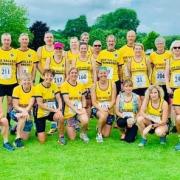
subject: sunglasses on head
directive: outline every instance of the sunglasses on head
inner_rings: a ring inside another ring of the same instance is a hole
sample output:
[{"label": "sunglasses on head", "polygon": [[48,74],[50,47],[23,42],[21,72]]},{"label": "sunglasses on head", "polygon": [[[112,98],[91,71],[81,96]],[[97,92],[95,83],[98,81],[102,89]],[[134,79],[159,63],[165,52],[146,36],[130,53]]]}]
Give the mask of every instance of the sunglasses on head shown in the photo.
[{"label": "sunglasses on head", "polygon": [[101,45],[94,45],[94,47],[101,47]]},{"label": "sunglasses on head", "polygon": [[179,47],[173,47],[173,49],[180,49],[180,45]]}]

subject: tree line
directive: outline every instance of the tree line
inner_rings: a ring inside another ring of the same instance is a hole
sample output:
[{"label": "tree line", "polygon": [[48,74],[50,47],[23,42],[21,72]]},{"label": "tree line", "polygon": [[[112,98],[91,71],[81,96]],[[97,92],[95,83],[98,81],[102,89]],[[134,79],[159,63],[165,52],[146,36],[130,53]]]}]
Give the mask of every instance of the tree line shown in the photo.
[{"label": "tree line", "polygon": [[[44,44],[43,37],[45,32],[50,31],[54,34],[55,41],[62,41],[65,45],[65,49],[68,50],[69,48],[69,38],[75,36],[79,37],[84,32],[88,32],[90,35],[90,42],[91,46],[95,40],[100,40],[102,43],[102,48],[106,48],[106,37],[110,34],[114,34],[117,39],[117,43],[116,48],[119,48],[125,44],[126,44],[126,34],[128,30],[134,30],[137,34],[137,41],[143,43],[146,50],[149,49],[155,49],[154,42],[155,38],[159,36],[160,34],[154,31],[147,33],[141,32],[137,32],[137,29],[140,23],[140,21],[137,16],[137,13],[132,9],[123,8],[119,8],[115,11],[104,14],[98,17],[93,25],[89,26],[85,15],[81,15],[74,19],[69,19],[66,23],[64,30],[52,30],[45,22],[39,21],[34,22],[31,27],[28,27],[29,20],[28,17],[28,10],[22,6],[17,5],[14,0],[0,0],[0,35],[5,32],[11,33],[13,40],[12,44],[15,48],[19,46],[18,39],[19,35],[23,32],[29,33],[31,42],[30,45],[31,48],[36,50],[40,46]],[[168,36],[165,36],[167,49],[169,48],[172,41],[176,39],[180,39],[180,35],[172,35]]]}]

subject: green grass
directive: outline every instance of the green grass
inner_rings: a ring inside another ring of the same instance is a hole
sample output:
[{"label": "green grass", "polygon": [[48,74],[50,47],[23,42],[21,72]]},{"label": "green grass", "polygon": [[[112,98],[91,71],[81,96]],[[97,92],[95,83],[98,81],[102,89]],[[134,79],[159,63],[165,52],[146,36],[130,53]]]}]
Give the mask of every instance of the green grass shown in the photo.
[{"label": "green grass", "polygon": [[[62,146],[57,143],[57,135],[49,136],[48,137],[46,144],[42,145],[38,143],[33,131],[31,134],[31,138],[25,142],[25,149],[18,149],[13,152],[8,152],[2,148],[0,148],[0,179],[51,179],[100,179],[143,179],[174,179],[172,180],[179,179],[180,158],[180,153],[174,151],[173,147],[177,140],[177,135],[169,135],[167,145],[163,146],[159,144],[159,140],[155,135],[150,135],[148,143],[145,148],[138,148],[138,144],[140,137],[137,138],[136,142],[132,144],[128,144],[119,140],[119,133],[117,129],[113,129],[112,133],[110,138],[105,139],[103,144],[96,143],[95,138],[95,120],[91,120],[89,133],[90,140],[89,144],[85,144],[78,138],[74,141],[68,141],[67,146]],[[12,143],[14,138],[12,135],[10,138]],[[2,138],[0,138],[0,142],[2,142]]]}]

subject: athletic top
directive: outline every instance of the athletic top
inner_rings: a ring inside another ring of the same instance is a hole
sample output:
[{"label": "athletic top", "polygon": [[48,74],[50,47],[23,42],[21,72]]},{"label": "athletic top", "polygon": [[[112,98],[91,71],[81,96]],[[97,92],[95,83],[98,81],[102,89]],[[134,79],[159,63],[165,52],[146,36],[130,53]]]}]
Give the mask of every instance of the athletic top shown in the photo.
[{"label": "athletic top", "polygon": [[[85,90],[83,85],[84,84],[78,83],[75,85],[70,84],[68,81],[64,81],[66,82],[62,83],[61,88],[61,94],[64,95],[68,95],[71,102],[77,109],[81,109],[82,107],[82,95],[84,94]],[[64,118],[67,119],[68,119],[76,115],[76,111],[75,113],[70,107],[65,104]]]},{"label": "athletic top", "polygon": [[165,72],[166,60],[171,58],[172,55],[171,55],[170,51],[165,51],[164,53],[160,54],[159,54],[156,52],[152,52],[150,55],[150,62],[154,65],[152,73],[151,82],[151,83],[155,85],[155,84],[158,85],[163,85],[167,84],[165,82]]},{"label": "athletic top", "polygon": [[173,88],[180,88],[180,59],[174,60],[176,59],[171,58],[170,61],[170,65],[169,63],[170,69],[170,87]]},{"label": "athletic top", "polygon": [[[49,108],[53,108],[56,109],[56,102],[55,95],[58,93],[60,93],[58,88],[56,84],[55,83],[51,83],[50,87],[44,87],[42,83],[38,83],[40,84],[36,85],[35,90],[35,96],[37,97],[41,97],[43,99],[43,103],[47,105]],[[51,113],[50,112],[45,110],[40,107],[38,107],[37,114],[37,118],[39,118],[47,116]]]},{"label": "athletic top", "polygon": [[17,74],[17,69],[16,64],[19,63],[17,59],[17,51],[13,48],[12,48],[9,50],[3,50],[1,47],[0,50],[0,84],[7,85],[9,85],[17,83],[16,72]]},{"label": "athletic top", "polygon": [[59,63],[55,61],[54,56],[52,56],[51,59],[50,63],[50,67],[49,68],[55,71],[54,81],[57,85],[59,89],[60,87],[60,86],[65,80],[65,76],[66,72],[65,67],[66,69],[66,59],[64,56],[61,61],[60,63],[59,61]]},{"label": "athletic top", "polygon": [[125,45],[123,46],[119,49],[120,61],[123,62],[122,68],[122,72],[121,77],[122,75],[122,80],[125,80],[126,79],[125,70],[126,72],[125,68],[127,64],[128,61],[134,57],[134,51],[133,47],[127,46],[129,45]]},{"label": "athletic top", "polygon": [[180,106],[180,88],[179,88],[174,91],[173,100],[173,105],[178,106]]},{"label": "athletic top", "polygon": [[17,58],[18,62],[21,62],[20,65],[23,73],[27,73],[31,74],[32,72],[34,63],[37,63],[39,61],[37,57],[37,53],[34,50],[30,49],[29,49],[25,51],[23,51],[19,49],[17,49]]},{"label": "athletic top", "polygon": [[[108,87],[105,89],[101,89],[99,85],[99,82],[96,82],[95,93],[96,91],[96,99],[100,107],[104,108],[108,108],[112,98],[112,83],[110,79],[108,82]],[[110,113],[113,114],[113,108],[111,108]]]},{"label": "athletic top", "polygon": [[106,50],[102,50],[99,54],[97,59],[97,63],[101,64],[103,66],[107,67],[108,73],[108,79],[110,79],[114,82],[119,80],[118,71],[118,65],[122,65],[124,63],[122,62],[121,61],[119,56],[119,52],[118,50],[110,51]]},{"label": "athletic top", "polygon": [[93,69],[91,59],[90,57],[86,58],[88,59],[80,60],[79,56],[76,60],[76,65],[75,65],[79,72],[78,81],[80,83],[84,84],[85,88],[87,89],[92,87],[93,81]]},{"label": "athletic top", "polygon": [[36,87],[32,86],[29,92],[25,92],[22,85],[17,85],[19,86],[16,86],[13,90],[12,98],[14,99],[18,99],[19,101],[19,106],[23,107],[27,107],[32,97],[35,97],[35,88]]},{"label": "athletic top", "polygon": [[144,58],[140,61],[142,62],[136,62],[134,58],[131,61],[130,69],[132,76],[133,85],[133,89],[145,88],[149,87],[150,84],[148,76],[148,70],[146,62],[146,59]]}]

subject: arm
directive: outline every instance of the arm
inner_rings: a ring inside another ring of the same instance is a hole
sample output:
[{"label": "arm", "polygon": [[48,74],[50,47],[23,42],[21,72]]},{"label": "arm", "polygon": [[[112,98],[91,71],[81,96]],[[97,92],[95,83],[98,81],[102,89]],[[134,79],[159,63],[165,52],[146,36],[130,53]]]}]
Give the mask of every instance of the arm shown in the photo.
[{"label": "arm", "polygon": [[47,111],[51,112],[55,112],[58,111],[52,108],[47,107],[47,105],[43,103],[43,98],[41,97],[36,97],[37,103],[39,107]]},{"label": "arm", "polygon": [[27,107],[26,106],[26,111],[28,111],[29,112],[32,108],[33,104],[34,106],[35,101],[35,97],[32,97],[30,100],[30,101]]},{"label": "arm", "polygon": [[150,60],[146,58],[146,62],[147,66],[148,77],[151,77],[152,70],[151,67]]},{"label": "arm", "polygon": [[122,117],[122,114],[119,109],[120,95],[118,95],[116,100],[115,111],[117,116]]},{"label": "arm", "polygon": [[43,74],[43,70],[40,63],[42,57],[41,53],[42,55],[42,47],[39,47],[37,51],[37,56],[39,60],[37,67],[37,68],[41,74]]},{"label": "arm", "polygon": [[93,81],[95,85],[96,84],[97,78],[96,64],[93,58],[91,58],[92,66],[92,71],[93,75],[92,73],[93,77]]},{"label": "arm", "polygon": [[164,101],[162,107],[162,119],[160,123],[160,125],[166,125],[168,120],[168,116],[169,110],[168,109],[168,105],[166,101]]},{"label": "arm", "polygon": [[125,66],[125,73],[126,77],[131,78],[131,58],[129,58]]},{"label": "arm", "polygon": [[46,57],[45,69],[50,69],[50,64],[51,60],[49,56],[47,59]]},{"label": "arm", "polygon": [[86,100],[85,95],[82,95],[82,108],[86,108],[87,104],[86,105]]},{"label": "arm", "polygon": [[62,100],[60,94],[61,93],[56,93],[55,96],[58,103],[58,111],[62,111]]},{"label": "arm", "polygon": [[169,67],[170,61],[168,60],[166,60],[166,64],[165,73],[165,78],[167,91],[170,95],[171,94],[173,93],[171,88],[170,87],[169,80],[170,82],[170,65]]},{"label": "arm", "polygon": [[18,111],[22,112],[25,111],[25,108],[20,107],[19,104],[19,99],[15,98],[14,97],[12,101],[13,105],[13,108]]},{"label": "arm", "polygon": [[109,109],[111,109],[114,105],[116,101],[116,96],[117,92],[116,91],[116,87],[115,83],[112,83],[112,96],[111,101],[109,105]]},{"label": "arm", "polygon": [[32,73],[32,81],[35,82],[36,73],[37,65],[38,61],[37,63],[33,63],[33,67],[32,71],[31,75]]}]

